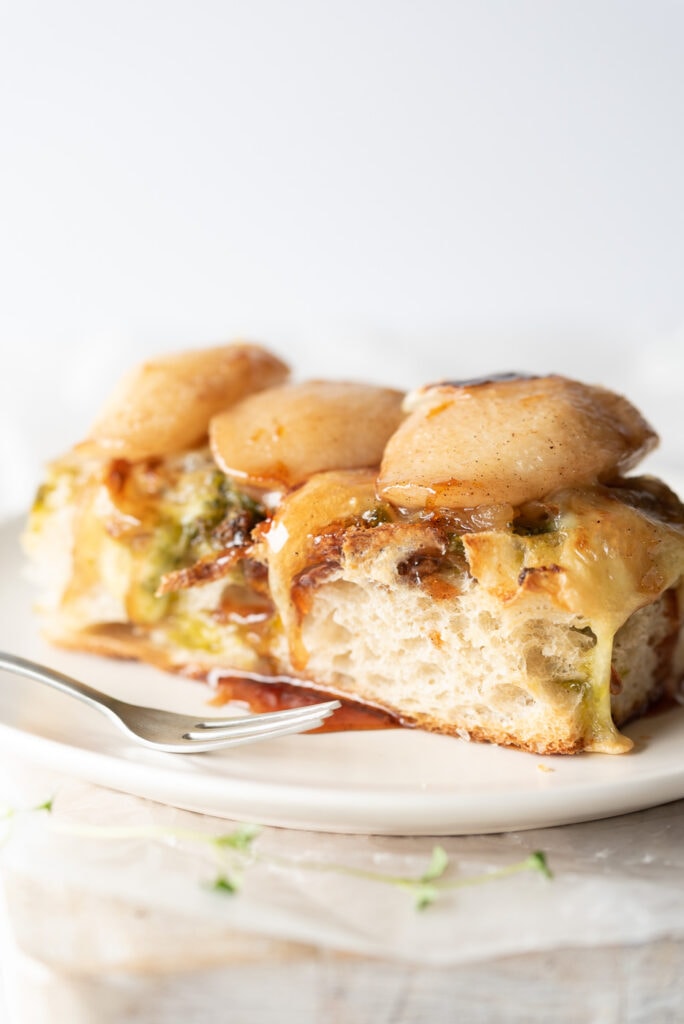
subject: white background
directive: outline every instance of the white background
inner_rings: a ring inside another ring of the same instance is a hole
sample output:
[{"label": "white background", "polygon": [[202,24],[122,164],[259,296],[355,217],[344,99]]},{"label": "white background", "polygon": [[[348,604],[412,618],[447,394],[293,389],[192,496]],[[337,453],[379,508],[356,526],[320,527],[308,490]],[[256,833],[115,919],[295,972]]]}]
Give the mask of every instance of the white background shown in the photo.
[{"label": "white background", "polygon": [[150,353],[244,336],[268,342],[304,375],[318,373],[410,384],[498,369],[557,370],[629,391],[665,437],[661,461],[684,469],[684,449],[678,437],[684,366],[684,5],[673,0],[479,0],[468,3],[442,0],[287,0],[6,1],[0,14],[0,346],[0,513],[26,505],[44,460],[79,438],[121,369]]}]

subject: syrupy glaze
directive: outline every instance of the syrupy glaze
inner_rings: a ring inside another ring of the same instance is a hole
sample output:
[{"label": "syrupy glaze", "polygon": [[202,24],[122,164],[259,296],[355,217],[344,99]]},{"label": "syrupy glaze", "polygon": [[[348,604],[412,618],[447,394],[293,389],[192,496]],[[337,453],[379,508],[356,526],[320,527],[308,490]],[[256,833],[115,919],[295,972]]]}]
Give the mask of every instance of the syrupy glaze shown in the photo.
[{"label": "syrupy glaze", "polygon": [[[282,677],[276,677],[270,681],[268,677],[256,678],[237,676],[221,676],[216,683],[216,694],[209,703],[213,706],[221,706],[232,701],[245,702],[253,713],[270,712],[313,704],[330,699],[330,694],[322,694],[288,681]],[[400,727],[399,720],[384,711],[342,700],[342,706],[317,729],[311,732],[332,732],[386,729]]]}]

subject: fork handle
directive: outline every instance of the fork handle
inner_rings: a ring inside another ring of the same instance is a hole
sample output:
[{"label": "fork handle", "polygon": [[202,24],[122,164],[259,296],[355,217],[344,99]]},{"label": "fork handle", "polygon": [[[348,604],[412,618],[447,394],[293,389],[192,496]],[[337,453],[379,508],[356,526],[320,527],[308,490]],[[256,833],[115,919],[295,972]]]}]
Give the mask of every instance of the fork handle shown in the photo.
[{"label": "fork handle", "polygon": [[15,655],[0,651],[0,668],[47,684],[63,693],[76,697],[91,706],[101,711],[111,711],[110,700],[108,696],[69,676]]}]

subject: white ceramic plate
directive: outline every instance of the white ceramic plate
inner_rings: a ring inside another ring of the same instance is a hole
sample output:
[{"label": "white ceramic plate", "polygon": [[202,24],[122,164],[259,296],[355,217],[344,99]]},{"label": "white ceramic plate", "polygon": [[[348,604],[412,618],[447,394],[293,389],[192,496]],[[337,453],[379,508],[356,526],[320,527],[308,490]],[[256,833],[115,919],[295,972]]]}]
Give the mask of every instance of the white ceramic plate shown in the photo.
[{"label": "white ceramic plate", "polygon": [[[684,797],[684,708],[640,721],[626,730],[637,743],[634,752],[624,756],[594,755],[544,757],[408,730],[294,736],[209,754],[183,755],[158,754],[133,744],[95,711],[39,684],[0,671],[0,741],[4,747],[56,771],[169,804],[218,816],[289,827],[331,831],[415,835],[443,835],[506,831],[564,824],[620,814]],[[207,707],[208,689],[202,684],[131,663],[106,660],[52,649],[39,637],[39,625],[30,608],[34,596],[23,578],[18,524],[0,526],[0,647],[53,666],[127,700],[194,713],[216,713]]]}]

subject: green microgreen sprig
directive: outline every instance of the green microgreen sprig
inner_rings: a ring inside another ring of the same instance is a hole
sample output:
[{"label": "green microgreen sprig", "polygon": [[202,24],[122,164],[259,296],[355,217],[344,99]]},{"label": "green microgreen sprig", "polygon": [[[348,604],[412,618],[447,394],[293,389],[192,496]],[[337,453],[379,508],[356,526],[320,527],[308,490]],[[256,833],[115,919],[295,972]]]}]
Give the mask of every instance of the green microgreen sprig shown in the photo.
[{"label": "green microgreen sprig", "polygon": [[53,806],[53,799],[48,799],[37,805],[25,807],[16,807],[6,806],[0,807],[0,829],[4,829],[0,834],[0,845],[6,842],[9,838],[14,824],[17,818],[26,814],[30,814],[38,812],[51,813]]},{"label": "green microgreen sprig", "polygon": [[553,877],[544,853],[538,850],[522,860],[490,872],[453,879],[443,878],[450,865],[448,855],[442,846],[436,845],[432,850],[429,862],[422,874],[416,877],[381,873],[339,864],[332,864],[308,861],[297,866],[316,871],[329,871],[373,882],[396,887],[413,895],[417,909],[425,909],[435,902],[442,893],[488,883],[527,871],[537,871],[549,879]]},{"label": "green microgreen sprig", "polygon": [[[256,864],[315,872],[329,872],[399,889],[412,895],[417,909],[424,910],[443,895],[460,889],[486,884],[526,872],[536,872],[548,879],[553,877],[544,852],[536,850],[523,859],[489,872],[457,878],[445,877],[450,867],[449,855],[441,845],[434,846],[424,870],[416,877],[374,871],[343,864],[310,860],[296,861],[255,850],[253,845],[261,832],[261,826],[244,822],[229,832],[213,835],[202,831],[158,824],[134,825],[94,825],[66,822],[52,818],[50,827],[55,833],[93,840],[125,840],[140,839],[177,844],[184,843],[204,848],[213,860],[216,872],[212,881],[204,887],[215,893],[234,895],[241,890],[246,870]],[[11,821],[17,814],[30,811],[51,813],[54,802],[50,799],[36,806],[20,810],[10,808],[0,809],[0,820]]]}]

